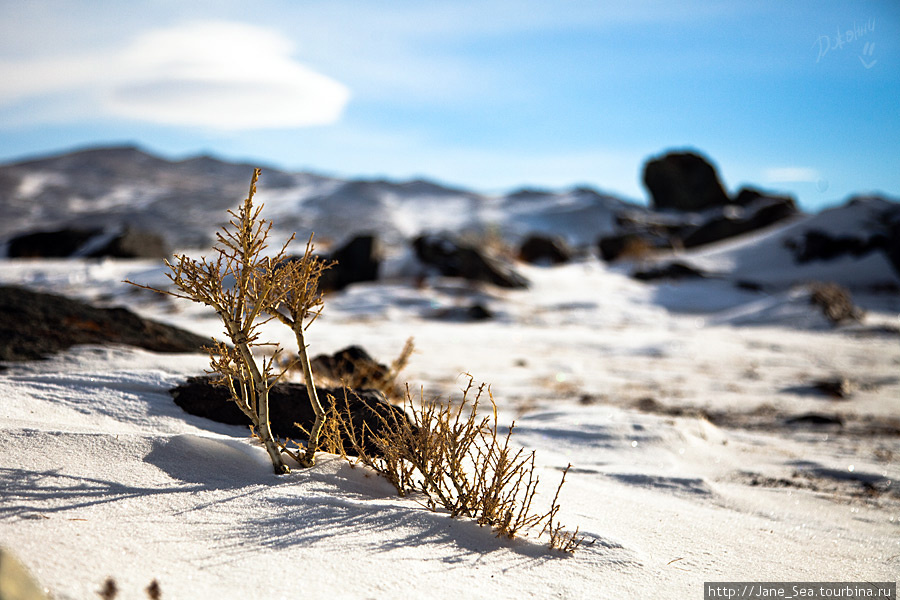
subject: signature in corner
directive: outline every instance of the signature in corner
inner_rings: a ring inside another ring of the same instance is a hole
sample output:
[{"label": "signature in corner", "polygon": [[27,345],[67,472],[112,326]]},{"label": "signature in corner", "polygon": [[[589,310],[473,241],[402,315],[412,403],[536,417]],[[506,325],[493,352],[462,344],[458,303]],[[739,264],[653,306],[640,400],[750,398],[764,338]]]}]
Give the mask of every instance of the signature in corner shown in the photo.
[{"label": "signature in corner", "polygon": [[[820,62],[828,53],[834,50],[842,50],[845,45],[858,41],[864,36],[875,30],[875,19],[870,19],[861,25],[854,23],[853,27],[843,31],[838,28],[834,37],[827,35],[823,35],[819,36],[813,46],[818,46],[818,54],[816,62]],[[864,47],[862,55],[859,55],[859,58],[865,68],[870,70],[878,61],[871,58],[875,46],[874,42],[867,42]],[[867,60],[864,56],[868,56],[871,60]]]},{"label": "signature in corner", "polygon": [[[867,42],[864,47],[863,51],[863,55],[867,55],[871,57],[874,52],[875,42]],[[866,61],[861,54],[859,58],[861,62],[866,69],[869,69],[873,67],[878,60],[873,60],[870,62],[866,62]]]}]

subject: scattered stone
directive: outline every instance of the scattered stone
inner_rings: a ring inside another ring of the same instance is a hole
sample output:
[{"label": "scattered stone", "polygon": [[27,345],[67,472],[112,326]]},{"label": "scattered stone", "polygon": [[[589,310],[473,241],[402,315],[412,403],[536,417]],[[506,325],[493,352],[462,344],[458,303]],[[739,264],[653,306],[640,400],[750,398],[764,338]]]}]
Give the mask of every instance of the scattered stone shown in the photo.
[{"label": "scattered stone", "polygon": [[85,255],[93,258],[100,257],[125,258],[166,258],[172,253],[162,237],[156,233],[128,226],[123,232],[117,235],[98,248],[91,248]]},{"label": "scattered stone", "polygon": [[[684,237],[682,243],[685,248],[691,248],[723,240],[755,231],[796,216],[798,212],[793,199],[788,197],[765,200],[762,205],[751,211],[750,207],[740,208],[736,207],[737,211],[726,211],[722,216],[714,218],[699,226]],[[738,215],[730,214],[739,211]]]},{"label": "scattered stone", "polygon": [[118,258],[163,258],[169,255],[169,249],[161,236],[155,233],[127,226],[121,233],[107,233],[100,229],[65,228],[60,230],[36,232],[15,237],[10,240],[7,255],[11,258],[62,258],[78,256],[93,258],[107,257]]},{"label": "scattered stone", "polygon": [[847,321],[861,321],[864,316],[863,311],[854,305],[850,293],[846,288],[835,283],[814,283],[809,286],[810,296],[810,304],[818,306],[832,325],[837,325]]},{"label": "scattered stone", "polygon": [[571,260],[571,252],[563,240],[553,237],[538,235],[532,235],[525,240],[520,247],[519,254],[519,259],[525,262],[536,264],[549,264],[553,265],[566,263]]},{"label": "scattered stone", "polygon": [[[356,390],[345,392],[344,388],[317,388],[317,396],[327,412],[337,402],[338,410],[349,412],[354,430],[358,432],[372,431],[376,437],[384,430],[385,421],[390,422],[394,419],[407,419],[406,414],[399,408],[388,403],[379,391],[368,389]],[[192,377],[185,383],[169,390],[176,404],[190,414],[231,425],[250,425],[250,421],[230,398],[227,388],[213,384],[211,377]],[[309,432],[315,421],[315,416],[304,384],[280,383],[270,390],[269,397],[270,420],[272,433],[278,437],[304,441],[306,437],[301,427]],[[364,434],[363,444],[367,452],[377,455],[378,451],[371,434]],[[349,451],[349,440],[344,439],[345,445]]]},{"label": "scattered stone", "polygon": [[838,378],[818,380],[812,382],[812,388],[833,398],[840,399],[848,399],[861,387],[854,381],[845,377],[836,377]]},{"label": "scattered stone", "polygon": [[761,283],[745,280],[739,280],[734,283],[736,288],[748,291],[759,292],[764,291],[764,287]]},{"label": "scattered stone", "polygon": [[663,279],[671,279],[675,280],[699,278],[708,278],[707,274],[695,268],[680,262],[672,262],[665,265],[645,270],[636,271],[632,275],[632,277],[641,281],[651,281]]},{"label": "scattered stone", "polygon": [[791,426],[835,426],[842,427],[844,423],[843,419],[839,416],[835,415],[827,415],[815,413],[808,413],[803,415],[787,418],[784,424]]},{"label": "scattered stone", "polygon": [[524,288],[528,286],[528,281],[510,267],[486,256],[476,248],[453,241],[446,237],[435,235],[424,235],[413,240],[413,247],[417,258],[424,264],[434,268],[442,275],[448,277],[458,277],[473,281],[488,283],[506,288]]},{"label": "scattered stone", "polygon": [[314,375],[318,379],[323,379],[336,385],[342,384],[353,389],[372,388],[380,389],[385,383],[390,374],[390,369],[372,358],[362,347],[354,345],[343,349],[331,355],[321,354],[313,358],[310,362]]},{"label": "scattered stone", "polygon": [[870,252],[872,248],[869,240],[853,236],[834,236],[818,230],[808,230],[801,239],[786,240],[785,246],[791,250],[797,263],[802,264],[814,261],[827,261],[847,255],[859,257]]},{"label": "scattered stone", "polygon": [[0,600],[46,600],[46,596],[40,587],[20,562],[6,549],[0,547]]},{"label": "scattered stone", "polygon": [[339,291],[354,283],[377,281],[381,260],[377,239],[372,235],[361,235],[353,238],[346,244],[330,253],[324,259],[336,261],[331,267],[323,272],[319,282],[320,289],[324,291]]},{"label": "scattered stone", "polygon": [[753,204],[765,203],[794,204],[794,200],[791,196],[780,194],[775,194],[752,187],[745,186],[741,188],[737,194],[732,198],[731,203],[740,206],[749,206]]},{"label": "scattered stone", "polygon": [[0,286],[0,361],[20,361],[40,359],[79,344],[121,344],[135,346],[157,352],[197,352],[210,343],[208,339],[177,328],[144,319],[125,308],[97,308],[79,301],[57,295],[41,293],[14,286]]},{"label": "scattered stone", "polygon": [[727,205],[729,200],[713,165],[704,157],[694,152],[673,152],[650,160],[644,165],[643,180],[651,195],[653,207],[658,210],[674,210],[686,212],[699,211]]},{"label": "scattered stone", "polygon": [[475,322],[489,320],[494,318],[494,314],[486,307],[480,303],[475,303],[468,306],[446,308],[436,311],[432,316],[438,320],[464,322]]},{"label": "scattered stone", "polygon": [[644,258],[656,251],[673,249],[673,244],[669,238],[649,233],[627,232],[601,238],[598,242],[598,248],[602,259],[606,262],[624,259],[639,259]]},{"label": "scattered stone", "polygon": [[57,258],[70,257],[89,241],[102,233],[100,229],[81,229],[68,228],[59,230],[34,232],[13,237],[9,242],[7,253],[9,258]]}]

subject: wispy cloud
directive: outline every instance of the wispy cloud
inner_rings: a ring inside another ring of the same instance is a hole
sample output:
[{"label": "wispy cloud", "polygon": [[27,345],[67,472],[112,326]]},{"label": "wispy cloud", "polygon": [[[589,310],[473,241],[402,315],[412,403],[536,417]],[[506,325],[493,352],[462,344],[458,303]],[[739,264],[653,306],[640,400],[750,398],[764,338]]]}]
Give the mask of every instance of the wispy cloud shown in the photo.
[{"label": "wispy cloud", "polygon": [[764,169],[763,174],[764,181],[768,183],[815,183],[819,181],[821,177],[820,173],[814,168],[790,166],[788,167],[777,167]]},{"label": "wispy cloud", "polygon": [[[226,22],[193,22],[168,28],[151,30],[137,36],[118,52],[86,54],[77,57],[6,60],[0,63],[0,76],[6,83],[0,91],[0,106],[53,105],[53,96],[74,95],[79,97],[82,117],[114,116],[169,125],[191,126],[219,130],[234,130],[277,127],[297,127],[332,123],[339,119],[349,98],[349,90],[342,84],[303,65],[291,57],[292,43],[278,32],[262,27]],[[36,109],[25,117],[37,122],[54,116]]]}]

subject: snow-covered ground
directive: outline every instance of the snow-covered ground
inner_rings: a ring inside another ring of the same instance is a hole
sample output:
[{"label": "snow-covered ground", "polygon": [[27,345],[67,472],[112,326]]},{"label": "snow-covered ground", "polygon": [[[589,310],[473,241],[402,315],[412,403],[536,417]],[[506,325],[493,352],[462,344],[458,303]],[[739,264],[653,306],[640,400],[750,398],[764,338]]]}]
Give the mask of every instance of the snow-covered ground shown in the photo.
[{"label": "snow-covered ground", "polygon": [[[325,314],[308,331],[313,354],[359,344],[384,363],[392,360],[411,336],[417,349],[403,375],[428,397],[459,398],[465,371],[490,384],[504,423],[516,419],[519,445],[535,450],[546,504],[565,465],[573,465],[562,492],[560,521],[584,534],[586,542],[573,556],[548,551],[542,538],[500,539],[476,524],[428,511],[364,469],[323,454],[314,468],[275,477],[263,449],[253,444],[246,430],[183,414],[166,391],[207,366],[203,355],[166,355],[119,347],[78,347],[47,361],[10,365],[0,378],[0,545],[12,550],[56,599],[91,599],[107,577],[115,577],[124,598],[140,598],[150,581],[158,578],[164,598],[698,598],[706,581],[895,581],[900,563],[900,307],[876,308],[862,325],[834,329],[791,289],[768,294],[737,289],[722,279],[650,285],[631,280],[622,269],[586,259],[555,268],[516,265],[532,283],[530,290],[502,291],[437,278],[420,287],[403,278],[355,286],[327,298]],[[109,304],[124,303],[144,315],[206,335],[219,335],[220,325],[199,306],[158,299],[120,283],[124,279],[161,285],[163,272],[155,261],[0,261],[0,283],[16,283]],[[848,376],[858,387],[851,399],[833,399],[810,391],[814,380]],[[466,323],[444,317],[477,301],[494,313],[492,320]],[[841,418],[843,426],[789,425],[790,418],[812,414]],[[288,346],[291,337],[273,327],[270,335]],[[718,257],[710,252],[697,260],[713,266]]]}]

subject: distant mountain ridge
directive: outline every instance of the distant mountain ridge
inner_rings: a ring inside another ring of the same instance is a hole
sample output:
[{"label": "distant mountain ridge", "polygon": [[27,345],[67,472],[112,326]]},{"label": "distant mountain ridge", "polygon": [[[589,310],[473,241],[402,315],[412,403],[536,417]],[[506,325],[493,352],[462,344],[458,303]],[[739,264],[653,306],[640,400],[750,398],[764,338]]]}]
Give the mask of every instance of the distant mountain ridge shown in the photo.
[{"label": "distant mountain ridge", "polygon": [[[87,149],[0,166],[0,206],[5,217],[0,224],[0,244],[21,233],[69,227],[115,229],[131,226],[159,233],[175,248],[208,247],[217,228],[225,222],[225,210],[236,206],[246,195],[253,164],[228,162],[204,155],[172,162],[131,145]],[[397,182],[378,179],[344,179],[264,167],[257,198],[267,206],[263,215],[274,221],[279,234],[295,232],[302,238],[314,230],[318,239],[340,243],[359,233],[376,233],[386,244],[401,244],[418,235],[438,231],[461,233],[496,233],[513,241],[535,232],[564,231],[570,245],[592,245],[599,236],[615,230],[615,214],[623,210],[646,210],[627,201],[584,187],[561,192],[524,190],[503,196],[490,196],[421,179]]]}]

